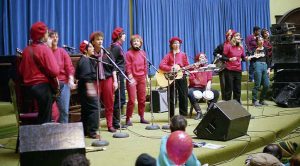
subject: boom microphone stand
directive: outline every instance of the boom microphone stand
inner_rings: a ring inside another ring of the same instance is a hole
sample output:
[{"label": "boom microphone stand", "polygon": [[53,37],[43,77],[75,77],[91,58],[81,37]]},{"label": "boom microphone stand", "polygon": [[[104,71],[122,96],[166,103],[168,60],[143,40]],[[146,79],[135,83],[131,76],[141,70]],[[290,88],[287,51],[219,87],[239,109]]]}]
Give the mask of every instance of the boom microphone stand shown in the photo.
[{"label": "boom microphone stand", "polygon": [[[145,127],[147,128],[144,129],[149,130],[156,130],[161,128],[157,125],[155,124],[153,124],[154,118],[153,111],[153,107],[152,103],[153,105],[152,101],[153,103],[152,96],[152,80],[150,75],[149,77],[150,83],[149,87],[150,85],[150,104],[151,120],[151,125]],[[146,56],[143,55],[146,60],[147,60],[149,68],[148,66],[149,74],[150,72],[150,67],[152,67],[157,71],[155,72],[159,72],[153,64],[148,60]]]},{"label": "boom microphone stand", "polygon": [[[117,132],[114,134],[113,135],[114,138],[124,138],[129,137],[129,134],[128,133],[124,133],[124,131],[122,134],[121,127],[122,129],[121,124],[121,109],[120,92],[120,84],[119,73],[118,75],[118,85],[119,101],[119,115],[120,119],[119,124],[120,125],[119,132]],[[102,46],[101,47],[103,50],[108,56],[107,56],[108,58],[111,62],[124,77],[125,79],[131,83],[131,82],[127,76],[125,74],[110,57],[111,53]]]}]

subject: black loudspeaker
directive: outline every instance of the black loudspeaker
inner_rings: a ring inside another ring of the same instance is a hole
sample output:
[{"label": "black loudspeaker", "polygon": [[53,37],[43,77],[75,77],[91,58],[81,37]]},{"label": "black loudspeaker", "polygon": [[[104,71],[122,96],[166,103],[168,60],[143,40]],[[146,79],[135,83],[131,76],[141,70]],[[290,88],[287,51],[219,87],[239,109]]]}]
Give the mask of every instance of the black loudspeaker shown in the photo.
[{"label": "black loudspeaker", "polygon": [[295,43],[291,44],[281,44],[273,45],[272,52],[273,53],[272,58],[272,62],[276,64],[277,63],[300,63],[300,44],[298,43]]},{"label": "black loudspeaker", "polygon": [[19,145],[20,158],[20,162],[21,166],[50,166],[61,165],[62,160],[69,155],[77,153],[85,155],[85,146],[83,128],[82,123],[55,124],[48,123],[50,124],[36,125],[28,125],[20,126],[19,133],[20,147]]},{"label": "black loudspeaker", "polygon": [[236,100],[232,100],[228,101],[220,102],[214,104],[214,108],[207,112],[207,113],[195,129],[194,133],[198,138],[205,139],[222,141],[226,141],[245,135],[247,132],[251,116]]},{"label": "black loudspeaker", "polygon": [[166,112],[168,111],[168,107],[167,92],[166,90],[152,90],[152,102],[153,112],[158,113]]},{"label": "black loudspeaker", "polygon": [[292,83],[290,83],[284,86],[284,87],[280,89],[278,94],[275,98],[274,100],[276,104],[282,107],[299,107],[300,105],[300,84]]}]

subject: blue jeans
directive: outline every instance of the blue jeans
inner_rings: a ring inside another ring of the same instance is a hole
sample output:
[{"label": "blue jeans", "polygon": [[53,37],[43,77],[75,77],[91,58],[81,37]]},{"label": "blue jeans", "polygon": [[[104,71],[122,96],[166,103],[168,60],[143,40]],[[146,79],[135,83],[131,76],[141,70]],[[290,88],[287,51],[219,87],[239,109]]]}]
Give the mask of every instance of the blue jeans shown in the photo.
[{"label": "blue jeans", "polygon": [[254,62],[252,61],[250,61],[249,66],[249,80],[252,80],[250,81],[254,80]]},{"label": "blue jeans", "polygon": [[257,99],[257,94],[261,85],[263,86],[260,96],[260,99],[258,100],[263,101],[265,99],[269,86],[269,77],[267,71],[267,64],[264,62],[255,62],[253,66],[254,68],[254,83],[255,83],[254,87],[252,91],[252,102],[255,102]]},{"label": "blue jeans", "polygon": [[57,99],[57,103],[60,114],[59,118],[59,122],[62,123],[68,123],[69,115],[69,110],[70,94],[70,86],[69,88],[68,84],[62,83],[61,89],[61,93],[59,97]]}]

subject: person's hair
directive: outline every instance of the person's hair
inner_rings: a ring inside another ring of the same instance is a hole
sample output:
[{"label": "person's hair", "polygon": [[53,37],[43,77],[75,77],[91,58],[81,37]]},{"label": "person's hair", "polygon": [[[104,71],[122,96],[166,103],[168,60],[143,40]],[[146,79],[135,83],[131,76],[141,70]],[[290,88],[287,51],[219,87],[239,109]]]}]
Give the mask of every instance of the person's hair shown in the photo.
[{"label": "person's hair", "polygon": [[170,124],[170,128],[171,132],[178,131],[178,130],[182,131],[186,131],[185,130],[187,126],[187,122],[185,118],[183,117],[185,116],[179,115],[174,115],[176,116],[172,117]]},{"label": "person's hair", "polygon": [[261,29],[259,28],[261,27],[256,26],[254,26],[253,29],[253,33]]},{"label": "person's hair", "polygon": [[270,144],[268,145],[263,149],[263,153],[267,153],[272,155],[279,159],[280,161],[282,157],[282,151],[280,147],[276,144]]},{"label": "person's hair", "polygon": [[56,34],[58,35],[58,32],[54,30],[49,30],[48,34],[49,36],[50,37]]},{"label": "person's hair", "polygon": [[146,153],[141,153],[143,154],[139,155],[135,163],[135,166],[156,166],[156,159],[151,156],[150,155]]},{"label": "person's hair", "polygon": [[91,44],[93,40],[94,42],[95,38],[100,37],[104,38],[104,33],[102,32],[94,32],[92,39],[90,40]]},{"label": "person's hair", "polygon": [[293,155],[291,159],[288,161],[290,162],[290,166],[299,166],[300,164],[300,154],[295,154],[297,155]]},{"label": "person's hair", "polygon": [[235,39],[235,34],[241,34],[237,32],[238,33],[233,34],[230,42],[232,43],[230,44],[240,47],[242,47],[242,43],[240,41],[237,45],[236,37]]},{"label": "person's hair", "polygon": [[88,160],[84,154],[80,154],[76,153],[78,154],[72,154],[66,157],[62,162],[61,166],[89,166],[90,164],[89,160]]}]

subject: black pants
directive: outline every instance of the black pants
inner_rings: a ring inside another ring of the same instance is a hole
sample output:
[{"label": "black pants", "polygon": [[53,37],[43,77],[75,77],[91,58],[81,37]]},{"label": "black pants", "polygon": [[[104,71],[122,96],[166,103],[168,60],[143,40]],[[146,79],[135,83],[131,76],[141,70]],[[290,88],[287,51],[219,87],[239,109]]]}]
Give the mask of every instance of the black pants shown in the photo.
[{"label": "black pants", "polygon": [[[126,103],[125,88],[125,82],[124,77],[120,74],[118,72],[118,78],[120,82],[120,86],[115,92],[114,104],[113,121],[113,125],[115,128],[119,128],[120,116],[120,109],[121,111],[123,107]],[[121,107],[119,109],[119,89],[120,91],[120,103]]]},{"label": "black pants", "polygon": [[241,95],[241,72],[237,71],[233,71],[225,69],[224,71],[225,81],[225,99],[226,101],[231,100],[232,94],[233,91],[233,99],[237,100],[240,104],[241,103],[240,99]]},{"label": "black pants", "polygon": [[80,97],[81,107],[81,120],[83,124],[84,130],[84,134],[87,135],[91,135],[89,136],[95,135],[98,130],[99,124],[99,119],[98,102],[98,98],[97,96],[93,96],[93,97],[87,95],[87,91],[86,87],[85,82],[79,82],[78,85],[78,92]]},{"label": "black pants", "polygon": [[[186,76],[184,76],[182,77],[184,78],[175,80],[175,92],[176,94],[174,94],[174,84],[173,82],[170,86],[170,98],[169,96],[170,104],[170,117],[172,117],[174,116],[175,106],[176,101],[174,101],[174,95],[176,96],[177,92],[178,93],[179,99],[179,111],[180,115],[186,116],[187,115],[188,105],[188,92]],[[175,99],[176,100],[177,100],[177,96]]]},{"label": "black pants", "polygon": [[225,100],[225,76],[224,71],[220,71],[219,74],[220,86],[222,98],[222,100]]},{"label": "black pants", "polygon": [[38,105],[38,111],[39,109],[38,118],[38,123],[40,124],[50,122],[52,121],[52,111],[53,97],[53,93],[51,89],[50,84],[46,83],[41,83],[43,84],[40,84],[28,87],[33,98],[37,101]]}]

